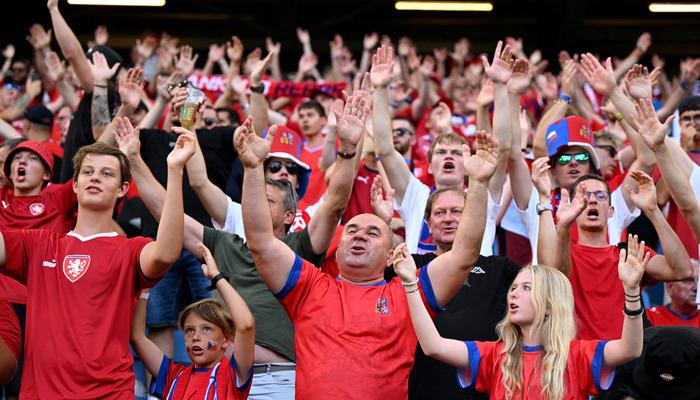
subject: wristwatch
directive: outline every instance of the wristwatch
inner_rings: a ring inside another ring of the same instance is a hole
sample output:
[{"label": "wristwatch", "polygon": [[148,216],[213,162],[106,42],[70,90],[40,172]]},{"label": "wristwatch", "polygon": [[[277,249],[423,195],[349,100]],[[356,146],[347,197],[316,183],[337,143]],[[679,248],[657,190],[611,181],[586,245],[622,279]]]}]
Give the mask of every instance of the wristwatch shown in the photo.
[{"label": "wristwatch", "polygon": [[554,209],[553,208],[552,204],[548,202],[549,203],[538,203],[536,206],[537,215],[539,216],[540,215],[545,211],[551,211]]},{"label": "wristwatch", "polygon": [[256,85],[251,85],[250,87],[250,91],[256,93],[263,94],[264,92],[265,87],[263,83],[261,82]]}]

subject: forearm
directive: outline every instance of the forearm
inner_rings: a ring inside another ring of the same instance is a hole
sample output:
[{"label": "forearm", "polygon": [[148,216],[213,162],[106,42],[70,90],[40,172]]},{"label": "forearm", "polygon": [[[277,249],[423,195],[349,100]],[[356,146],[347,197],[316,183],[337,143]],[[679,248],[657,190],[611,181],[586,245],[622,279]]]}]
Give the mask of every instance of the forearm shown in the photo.
[{"label": "forearm", "polygon": [[117,119],[124,117],[130,117],[136,111],[126,104],[122,104],[117,111],[115,118],[110,121],[107,126],[103,131],[101,135],[97,136],[93,131],[96,140],[110,145],[116,145],[116,141],[114,137],[115,128]]},{"label": "forearm", "polygon": [[250,99],[250,113],[252,117],[253,126],[257,135],[261,136],[263,131],[268,128],[268,104],[263,94],[251,92]]},{"label": "forearm", "polygon": [[476,109],[477,130],[484,130],[488,132],[492,131],[488,105],[478,105]]},{"label": "forearm", "polygon": [[466,221],[461,221],[456,232],[451,252],[455,259],[466,268],[470,270],[479,256],[480,251],[486,224],[488,186],[488,182],[470,180],[468,193],[463,212],[468,214],[462,217]]},{"label": "forearm", "polygon": [[402,156],[393,148],[392,132],[388,101],[388,90],[384,87],[375,88],[373,98],[373,138],[377,153],[380,157],[382,163],[385,167],[389,178],[389,183],[395,190],[395,199],[401,203],[410,179],[411,173]]},{"label": "forearm", "polygon": [[166,192],[162,185],[155,178],[148,167],[140,156],[136,157],[129,157],[131,169],[132,177],[139,190],[139,195],[148,210],[156,221],[160,221],[163,211]]},{"label": "forearm", "polygon": [[589,102],[580,86],[576,85],[572,96],[574,105],[575,105],[577,110],[580,112],[582,117],[589,121],[593,119],[595,114]]},{"label": "forearm", "polygon": [[674,160],[665,142],[657,148],[656,153],[657,163],[661,171],[663,177],[668,186],[671,195],[680,210],[684,212],[697,208],[698,200],[695,196],[689,183],[688,178],[678,166]]},{"label": "forearm", "polygon": [[29,93],[25,93],[17,100],[13,103],[11,107],[3,111],[2,115],[2,119],[8,121],[12,121],[16,119],[21,117],[29,104],[33,98]]},{"label": "forearm", "polygon": [[[539,263],[559,269],[559,262],[556,258],[556,252],[560,250],[557,246],[558,242],[557,228],[555,227],[551,209],[543,212],[539,216],[538,236],[537,245],[537,258]],[[546,203],[550,202],[550,199],[539,194],[539,203]]]},{"label": "forearm", "polygon": [[134,350],[141,360],[145,367],[152,376],[157,376],[163,359],[164,354],[146,335],[147,300],[141,298],[138,301],[134,311],[131,330],[130,341]]},{"label": "forearm", "polygon": [[56,82],[56,86],[60,94],[63,98],[65,102],[72,110],[76,109],[79,103],[79,99],[73,86],[64,80],[60,79]]},{"label": "forearm", "polygon": [[[664,121],[669,116],[674,113],[679,103],[686,97],[692,94],[691,92],[685,90],[678,84],[673,90],[669,96],[664,103],[663,107],[657,110],[656,114],[660,121]],[[692,88],[692,84],[688,87]]]},{"label": "forearm", "polygon": [[91,110],[91,121],[93,136],[95,140],[98,140],[106,129],[110,122],[110,116],[108,104],[108,97],[107,82],[95,84],[92,97]]},{"label": "forearm", "polygon": [[11,125],[3,120],[4,119],[0,119],[0,136],[6,140],[11,139],[22,138],[23,136]]},{"label": "forearm", "polygon": [[[569,276],[571,266],[570,251],[570,235],[571,225],[558,224],[556,227],[555,245],[549,253],[555,257],[551,257],[552,263],[550,266]],[[540,254],[539,249],[539,244],[542,240],[538,240],[538,258]]]},{"label": "forearm", "polygon": [[511,122],[507,89],[505,85],[494,82],[494,105],[493,134],[498,141],[499,153],[496,171],[489,181],[489,190],[494,200],[500,202],[506,175],[506,171],[510,153],[511,141]]},{"label": "forearm", "polygon": [[335,162],[336,158],[336,149],[335,145],[336,139],[336,126],[329,126],[324,143],[324,146],[319,164],[320,168],[325,171]]},{"label": "forearm", "polygon": [[188,162],[187,167],[188,177],[190,185],[208,213],[213,221],[220,227],[224,227],[226,219],[228,201],[225,193],[217,186],[210,181],[207,174],[205,160],[198,142],[197,141],[195,153]]},{"label": "forearm", "polygon": [[611,92],[609,97],[611,101],[615,107],[622,115],[624,119],[628,120],[631,118],[635,118],[637,114],[634,102],[624,94],[622,90],[619,86],[615,86],[615,88]]},{"label": "forearm", "polygon": [[159,95],[155,103],[143,118],[139,125],[139,129],[150,129],[155,128],[165,108],[167,101],[160,96]]},{"label": "forearm", "polygon": [[642,54],[639,50],[635,49],[624,59],[620,62],[618,64],[613,73],[614,73],[615,81],[619,81],[639,60]]},{"label": "forearm", "polygon": [[184,220],[184,214],[182,188],[183,169],[168,167],[167,189],[165,195],[165,199],[162,213],[155,242],[156,246],[157,262],[155,270],[149,271],[151,276],[157,277],[163,275],[167,270],[177,259],[180,255],[183,244]]},{"label": "forearm", "polygon": [[232,318],[236,331],[236,339],[238,339],[240,334],[247,334],[254,333],[255,323],[254,318],[246,302],[234,288],[226,280],[222,279],[217,282],[216,287],[217,290],[221,296]]},{"label": "forearm", "polygon": [[358,73],[363,74],[369,71],[371,58],[370,51],[371,50],[365,49],[364,48],[361,58],[359,70]]},{"label": "forearm", "polygon": [[275,240],[269,207],[266,207],[267,201],[264,172],[263,165],[253,168],[246,168],[244,174],[242,197],[241,201],[242,209],[242,217],[249,248],[251,252],[260,254],[265,251],[266,246]]},{"label": "forearm", "polygon": [[[605,347],[604,354],[604,367],[611,368],[632,360],[640,356],[643,348],[643,320],[640,316],[633,319],[627,316],[623,317],[623,322],[622,333],[620,339],[610,341]],[[625,288],[625,307],[629,310],[634,311],[638,310],[642,307],[639,286],[635,288]],[[631,301],[628,299],[636,299],[636,300]]]},{"label": "forearm", "polygon": [[202,75],[209,75],[213,73],[214,65],[214,61],[208,58],[202,70]]},{"label": "forearm", "polygon": [[692,267],[689,260],[689,256],[685,248],[677,235],[667,221],[658,206],[651,210],[644,210],[644,213],[652,223],[660,241],[664,256],[671,270],[675,280],[682,280],[692,275]]},{"label": "forearm", "polygon": [[90,93],[93,91],[93,87],[94,81],[91,68],[82,48],[81,44],[61,14],[57,7],[49,10],[52,22],[54,34],[64,57],[74,69],[76,74],[85,92]]},{"label": "forearm", "polygon": [[547,128],[556,121],[562,119],[565,115],[568,105],[565,101],[558,100],[554,102],[550,108],[545,112],[537,126],[533,140],[533,149],[535,157],[536,158],[547,156],[547,150],[545,137]]},{"label": "forearm", "polygon": [[270,75],[273,80],[281,81],[283,78],[279,60],[279,56],[278,55],[279,54],[275,55],[271,61],[270,66]]}]

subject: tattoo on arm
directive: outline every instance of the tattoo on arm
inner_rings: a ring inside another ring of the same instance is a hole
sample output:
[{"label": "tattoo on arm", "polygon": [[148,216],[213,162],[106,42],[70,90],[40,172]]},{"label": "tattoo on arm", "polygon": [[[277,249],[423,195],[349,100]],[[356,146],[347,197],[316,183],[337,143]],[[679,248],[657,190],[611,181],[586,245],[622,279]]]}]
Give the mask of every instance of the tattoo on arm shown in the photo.
[{"label": "tattoo on arm", "polygon": [[92,123],[93,129],[97,129],[104,130],[110,122],[110,116],[107,98],[107,94],[98,94],[94,93],[93,95],[91,111]]}]

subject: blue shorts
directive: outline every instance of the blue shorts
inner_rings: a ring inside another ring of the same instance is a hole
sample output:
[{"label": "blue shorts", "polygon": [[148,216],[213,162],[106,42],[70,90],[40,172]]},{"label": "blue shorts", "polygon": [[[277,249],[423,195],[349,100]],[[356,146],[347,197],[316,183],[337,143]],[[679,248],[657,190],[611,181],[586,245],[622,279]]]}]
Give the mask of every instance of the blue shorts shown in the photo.
[{"label": "blue shorts", "polygon": [[210,281],[205,278],[201,269],[201,264],[190,252],[183,250],[180,257],[164,276],[150,291],[147,310],[147,326],[151,328],[173,327],[177,325],[180,311],[192,303],[212,296],[206,288],[210,285]]}]

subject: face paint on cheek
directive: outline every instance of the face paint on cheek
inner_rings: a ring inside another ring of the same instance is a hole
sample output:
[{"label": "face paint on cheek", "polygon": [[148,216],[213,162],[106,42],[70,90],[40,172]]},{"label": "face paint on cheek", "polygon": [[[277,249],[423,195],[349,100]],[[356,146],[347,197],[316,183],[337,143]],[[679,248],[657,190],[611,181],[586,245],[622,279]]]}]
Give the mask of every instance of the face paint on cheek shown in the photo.
[{"label": "face paint on cheek", "polygon": [[217,350],[218,343],[214,341],[208,341],[207,348],[208,350],[215,351]]}]

